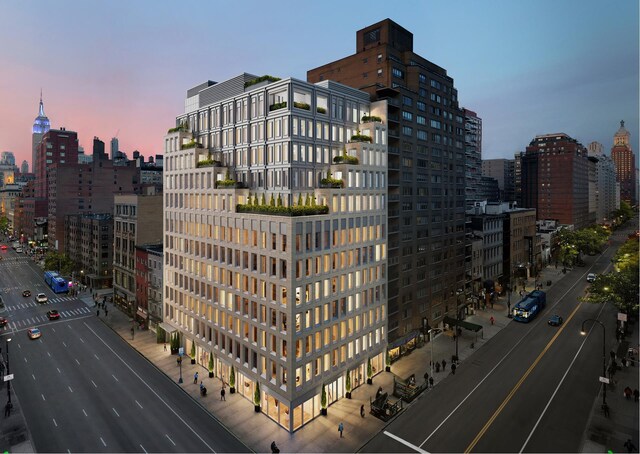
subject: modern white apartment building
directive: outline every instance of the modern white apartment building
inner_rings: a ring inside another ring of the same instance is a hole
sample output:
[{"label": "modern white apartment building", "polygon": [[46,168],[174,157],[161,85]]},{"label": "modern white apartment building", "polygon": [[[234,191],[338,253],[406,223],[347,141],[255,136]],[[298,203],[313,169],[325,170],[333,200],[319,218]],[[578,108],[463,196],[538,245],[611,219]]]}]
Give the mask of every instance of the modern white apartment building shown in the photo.
[{"label": "modern white apartment building", "polygon": [[[164,167],[164,325],[179,331],[186,353],[195,345],[195,359],[206,368],[212,355],[214,373],[286,429],[293,432],[321,413],[323,385],[328,406],[347,393],[347,375],[353,389],[384,369],[387,340],[387,148],[386,101],[370,103],[368,94],[328,80],[313,85],[299,80],[258,77],[246,73],[221,83],[207,82],[188,91],[184,112],[165,138]],[[259,400],[254,399],[259,383]]]}]

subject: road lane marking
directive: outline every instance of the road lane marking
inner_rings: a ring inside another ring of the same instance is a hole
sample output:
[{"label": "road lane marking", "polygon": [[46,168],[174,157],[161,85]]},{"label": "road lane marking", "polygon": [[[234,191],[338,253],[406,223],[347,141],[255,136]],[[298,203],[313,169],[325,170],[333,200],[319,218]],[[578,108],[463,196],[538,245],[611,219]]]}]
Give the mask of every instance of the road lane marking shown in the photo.
[{"label": "road lane marking", "polygon": [[32,374],[32,378],[35,382],[36,379],[34,374]]},{"label": "road lane marking", "polygon": [[119,381],[116,376],[112,374],[112,376],[118,383]]},{"label": "road lane marking", "polygon": [[103,438],[101,436],[100,439],[104,446],[106,447],[107,445]]},{"label": "road lane marking", "polygon": [[139,445],[144,453],[147,453],[146,449],[142,446],[144,445],[139,444],[141,445]]},{"label": "road lane marking", "polygon": [[80,340],[82,343],[86,343],[85,342],[81,337]]},{"label": "road lane marking", "polygon": [[94,354],[94,357],[98,360],[99,360],[99,356],[98,358],[97,354]]},{"label": "road lane marking", "polygon": [[73,392],[73,391],[71,387],[69,385],[68,388],[69,389],[72,394]]},{"label": "road lane marking", "polygon": [[535,368],[546,353],[566,327],[571,320],[582,306],[584,302],[579,302],[579,303],[563,324],[558,330],[521,378],[512,389],[505,399],[476,436],[469,446],[465,449],[464,453],[470,453],[499,415]]},{"label": "road lane marking", "polygon": [[80,363],[76,358],[75,360],[78,365],[80,365]]},{"label": "road lane marking", "polygon": [[51,356],[50,352],[47,352],[48,356],[51,357]]},{"label": "road lane marking", "polygon": [[88,417],[88,415],[84,409],[82,409],[83,413],[84,413],[85,417]]},{"label": "road lane marking", "polygon": [[389,437],[420,453],[424,453],[427,454],[428,452],[397,436],[385,430],[383,433]]},{"label": "road lane marking", "polygon": [[67,346],[65,342],[64,341],[62,342],[64,347],[67,348]]},{"label": "road lane marking", "polygon": [[56,332],[54,327],[53,329],[52,327],[52,331],[55,332]]},{"label": "road lane marking", "polygon": [[44,402],[45,401],[46,401],[44,394],[41,394],[41,396]]},{"label": "road lane marking", "polygon": [[176,443],[170,438],[168,434],[165,434],[165,435],[174,446],[176,446]]},{"label": "road lane marking", "polygon": [[116,409],[112,407],[112,409],[117,416],[120,417],[120,416],[116,410]]},{"label": "road lane marking", "polygon": [[52,418],[53,422],[56,427],[58,426],[56,421],[55,418]]},{"label": "road lane marking", "polygon": [[[92,332],[103,344],[108,349],[121,361],[126,368],[130,370],[133,375],[161,402],[166,406],[168,410],[176,416],[184,425],[190,431],[208,448],[208,450],[215,454],[216,452],[187,422],[184,418],[180,416],[176,410],[166,401],[162,397],[159,393],[149,385],[119,354],[103,339],[96,333],[94,329],[85,322],[84,323],[86,328]],[[222,424],[210,413],[207,414],[219,423],[221,428],[225,430],[234,438],[239,441],[241,441],[231,431]]]},{"label": "road lane marking", "polygon": [[27,363],[28,363],[28,361],[26,357],[24,357],[24,362]]},{"label": "road lane marking", "polygon": [[[555,389],[553,393],[539,417],[526,440],[525,441],[519,452],[520,454],[523,452],[537,428],[559,390],[565,379],[582,350],[584,345],[588,339],[595,325],[593,323],[588,333],[584,338],[580,346],[573,359],[567,368],[562,378]],[[605,302],[601,307],[600,312],[596,318],[598,320],[602,312],[607,303]]]},{"label": "road lane marking", "polygon": [[135,401],[136,403],[142,410],[143,406],[136,400]]}]

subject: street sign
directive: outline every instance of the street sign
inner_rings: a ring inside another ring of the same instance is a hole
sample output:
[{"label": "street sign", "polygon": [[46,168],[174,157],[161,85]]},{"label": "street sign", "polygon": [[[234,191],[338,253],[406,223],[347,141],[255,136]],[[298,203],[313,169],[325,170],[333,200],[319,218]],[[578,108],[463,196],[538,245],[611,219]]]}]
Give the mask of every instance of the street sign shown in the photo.
[{"label": "street sign", "polygon": [[599,379],[599,381],[603,383],[608,384],[610,383],[610,380],[608,378],[600,376]]},{"label": "street sign", "polygon": [[5,382],[13,379],[14,377],[14,375],[13,374],[9,374],[4,376],[4,380]]},{"label": "street sign", "polygon": [[627,314],[625,313],[620,313],[620,311],[617,315],[617,320],[625,322],[627,321]]},{"label": "street sign", "polygon": [[184,354],[184,347],[180,347],[179,350],[179,356],[183,356]]}]

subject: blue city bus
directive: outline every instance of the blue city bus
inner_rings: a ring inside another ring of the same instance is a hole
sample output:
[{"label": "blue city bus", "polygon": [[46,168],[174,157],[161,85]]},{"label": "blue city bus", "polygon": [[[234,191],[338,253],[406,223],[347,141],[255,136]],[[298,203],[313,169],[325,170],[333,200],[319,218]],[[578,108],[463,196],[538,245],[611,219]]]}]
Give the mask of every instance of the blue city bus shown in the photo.
[{"label": "blue city bus", "polygon": [[528,294],[519,302],[514,306],[513,312],[514,320],[517,321],[527,323],[535,317],[546,305],[546,292],[537,290]]},{"label": "blue city bus", "polygon": [[44,280],[54,293],[63,293],[69,291],[68,284],[67,280],[61,277],[57,272],[53,271],[44,271]]}]

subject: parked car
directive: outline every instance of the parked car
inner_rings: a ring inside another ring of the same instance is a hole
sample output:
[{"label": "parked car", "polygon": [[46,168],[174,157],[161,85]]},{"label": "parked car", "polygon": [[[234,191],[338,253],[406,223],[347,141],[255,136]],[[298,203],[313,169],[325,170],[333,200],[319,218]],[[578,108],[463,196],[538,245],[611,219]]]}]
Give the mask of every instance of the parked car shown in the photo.
[{"label": "parked car", "polygon": [[31,295],[31,291],[29,290],[24,290],[22,294],[23,297],[30,297]]},{"label": "parked car", "polygon": [[39,293],[36,297],[36,302],[41,303],[46,303],[48,300],[47,296],[43,293]]},{"label": "parked car", "polygon": [[6,327],[8,323],[8,319],[4,317],[0,317],[0,327]]},{"label": "parked car", "polygon": [[31,339],[36,339],[40,338],[42,333],[41,332],[37,327],[32,327],[34,328],[29,328],[27,331],[28,337]]},{"label": "parked car", "polygon": [[56,320],[60,318],[60,315],[58,311],[56,310],[51,310],[47,312],[47,316],[49,320]]},{"label": "parked car", "polygon": [[0,247],[0,249],[5,250],[9,249],[8,248],[6,244],[2,244]]},{"label": "parked car", "polygon": [[596,280],[597,276],[595,273],[588,273],[587,277],[586,278],[587,282],[592,283]]},{"label": "parked car", "polygon": [[558,326],[562,325],[563,321],[563,318],[560,316],[556,314],[554,314],[549,318],[548,323],[551,326]]}]

